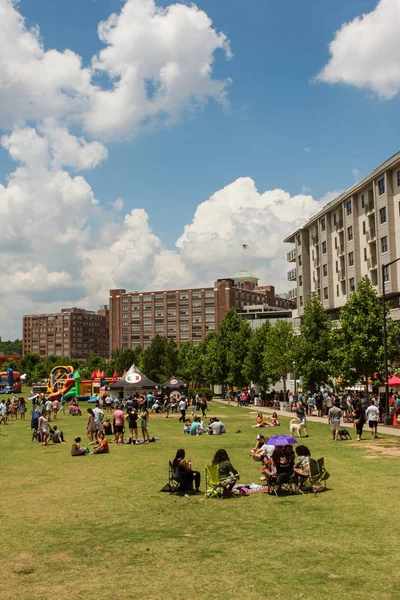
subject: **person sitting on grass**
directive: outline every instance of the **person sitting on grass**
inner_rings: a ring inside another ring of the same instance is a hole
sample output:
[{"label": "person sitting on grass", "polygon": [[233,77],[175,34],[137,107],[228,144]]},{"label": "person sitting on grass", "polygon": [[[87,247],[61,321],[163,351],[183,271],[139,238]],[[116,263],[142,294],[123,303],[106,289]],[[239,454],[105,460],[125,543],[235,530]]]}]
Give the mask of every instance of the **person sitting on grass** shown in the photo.
[{"label": "person sitting on grass", "polygon": [[184,424],[184,434],[186,434],[190,435],[191,431],[191,423],[189,419],[186,419],[185,423]]},{"label": "person sitting on grass", "polygon": [[109,445],[104,433],[103,432],[99,434],[99,444],[93,447],[92,453],[94,454],[98,454],[109,453]]},{"label": "person sitting on grass", "polygon": [[194,420],[191,425],[190,430],[190,434],[193,435],[201,435],[203,432],[201,425],[201,421],[200,417],[195,417]]},{"label": "person sitting on grass", "polygon": [[279,426],[280,424],[278,417],[276,412],[275,412],[270,416],[268,417],[270,421],[270,425],[273,427]]},{"label": "person sitting on grass", "polygon": [[265,438],[264,435],[257,435],[255,447],[250,450],[250,456],[255,460],[261,460],[261,458],[260,451],[265,442]]},{"label": "person sitting on grass", "polygon": [[174,469],[178,469],[181,482],[181,487],[180,485],[182,491],[188,491],[193,490],[193,481],[195,485],[195,492],[200,494],[200,485],[201,477],[200,472],[192,470],[192,462],[185,460],[185,449],[178,449],[175,457],[172,464]]},{"label": "person sitting on grass", "polygon": [[50,437],[54,444],[55,443],[67,443],[65,439],[64,438],[63,432],[59,430],[57,426],[54,426],[53,430],[50,426]]},{"label": "person sitting on grass", "polygon": [[258,413],[256,419],[256,424],[252,426],[253,428],[266,427],[270,427],[271,425],[271,424],[265,421],[262,413]]},{"label": "person sitting on grass", "polygon": [[224,494],[228,496],[232,495],[232,490],[236,483],[239,479],[239,475],[237,470],[233,466],[227,453],[225,449],[219,449],[215,454],[212,461],[212,466],[219,465],[219,476],[220,480],[224,487]]},{"label": "person sitting on grass", "polygon": [[210,419],[209,425],[207,429],[208,434],[213,435],[218,435],[226,432],[223,424],[219,419],[218,417],[215,417]]},{"label": "person sitting on grass", "polygon": [[86,450],[85,448],[81,448],[80,444],[81,442],[81,437],[74,438],[74,442],[71,449],[71,456],[82,456],[86,454]]}]

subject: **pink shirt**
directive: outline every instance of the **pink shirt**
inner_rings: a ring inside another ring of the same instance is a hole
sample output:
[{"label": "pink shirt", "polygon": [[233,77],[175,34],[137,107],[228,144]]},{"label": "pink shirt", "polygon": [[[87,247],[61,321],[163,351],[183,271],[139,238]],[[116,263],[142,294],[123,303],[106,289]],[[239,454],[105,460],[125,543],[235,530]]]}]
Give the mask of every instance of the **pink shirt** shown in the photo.
[{"label": "pink shirt", "polygon": [[122,410],[118,409],[114,412],[115,425],[118,426],[123,426],[124,424],[124,413]]}]

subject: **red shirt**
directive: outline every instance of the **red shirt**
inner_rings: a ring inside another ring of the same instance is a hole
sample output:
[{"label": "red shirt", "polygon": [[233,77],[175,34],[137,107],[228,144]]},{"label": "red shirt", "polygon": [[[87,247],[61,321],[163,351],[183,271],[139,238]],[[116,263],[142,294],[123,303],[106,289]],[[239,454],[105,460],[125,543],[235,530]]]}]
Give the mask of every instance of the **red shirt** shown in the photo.
[{"label": "red shirt", "polygon": [[118,409],[114,412],[115,425],[118,426],[123,426],[124,424],[124,413],[122,410]]}]

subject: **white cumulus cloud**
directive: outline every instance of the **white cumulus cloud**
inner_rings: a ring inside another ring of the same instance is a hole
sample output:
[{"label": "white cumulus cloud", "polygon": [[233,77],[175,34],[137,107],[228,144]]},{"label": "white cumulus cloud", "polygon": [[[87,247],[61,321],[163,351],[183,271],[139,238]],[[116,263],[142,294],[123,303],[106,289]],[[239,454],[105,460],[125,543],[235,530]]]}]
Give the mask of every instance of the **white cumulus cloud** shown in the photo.
[{"label": "white cumulus cloud", "polygon": [[330,59],[326,65],[317,76],[316,80],[332,83],[342,83],[371,90],[384,99],[390,99],[400,91],[400,0],[380,0],[374,10],[370,12],[357,17],[348,23],[342,25],[329,45]]}]

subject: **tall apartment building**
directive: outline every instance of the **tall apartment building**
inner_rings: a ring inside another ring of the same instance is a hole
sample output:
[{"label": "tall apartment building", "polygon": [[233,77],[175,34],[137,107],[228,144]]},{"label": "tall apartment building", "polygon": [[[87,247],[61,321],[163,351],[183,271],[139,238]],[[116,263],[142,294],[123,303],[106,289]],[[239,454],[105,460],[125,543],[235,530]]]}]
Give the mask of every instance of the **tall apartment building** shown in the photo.
[{"label": "tall apartment building", "polygon": [[63,308],[60,313],[23,316],[23,355],[30,353],[39,354],[42,358],[51,355],[82,359],[88,358],[92,354],[97,354],[105,358],[109,357],[109,312],[107,306],[102,306],[100,310],[96,312],[77,308]]},{"label": "tall apartment building", "polygon": [[217,330],[227,311],[234,306],[238,311],[247,305],[259,305],[265,303],[265,293],[257,290],[258,278],[243,269],[231,278],[218,279],[212,287],[148,292],[128,292],[124,289],[110,290],[110,353],[117,348],[148,347],[156,334],[174,339],[178,345],[182,342],[190,341],[196,344],[202,340],[208,332]]},{"label": "tall apartment building", "polygon": [[400,287],[400,262],[385,268],[382,276],[382,267],[400,256],[400,153],[397,153],[351,188],[329,203],[302,227],[290,235],[285,241],[295,245],[286,257],[293,266],[288,273],[288,280],[293,282],[296,287],[289,292],[289,296],[297,301],[293,317],[301,316],[312,292],[317,292],[326,311],[330,312],[333,318],[337,318],[341,307],[347,302],[351,293],[364,276],[368,276],[380,296],[384,285],[386,293],[394,308],[399,307]]}]

